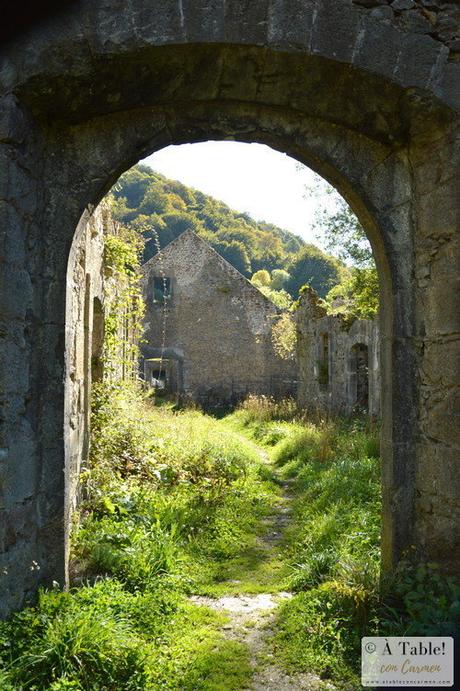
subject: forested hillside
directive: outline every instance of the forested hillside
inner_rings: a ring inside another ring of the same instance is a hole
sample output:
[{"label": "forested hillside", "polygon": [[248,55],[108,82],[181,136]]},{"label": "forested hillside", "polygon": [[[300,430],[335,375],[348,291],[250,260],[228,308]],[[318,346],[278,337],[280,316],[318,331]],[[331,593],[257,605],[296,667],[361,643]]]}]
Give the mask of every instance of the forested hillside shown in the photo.
[{"label": "forested hillside", "polygon": [[155,253],[187,229],[191,229],[207,240],[216,251],[247,277],[261,270],[271,271],[278,269],[285,269],[289,274],[283,287],[296,299],[301,286],[308,282],[322,297],[343,278],[344,268],[338,260],[326,254],[313,245],[307,244],[299,237],[288,231],[268,223],[255,221],[248,214],[235,211],[222,202],[177,181],[170,180],[145,165],[139,164],[123,174],[112,190],[114,197],[114,215],[121,222],[134,228],[143,234],[146,239],[143,261],[150,259]]}]

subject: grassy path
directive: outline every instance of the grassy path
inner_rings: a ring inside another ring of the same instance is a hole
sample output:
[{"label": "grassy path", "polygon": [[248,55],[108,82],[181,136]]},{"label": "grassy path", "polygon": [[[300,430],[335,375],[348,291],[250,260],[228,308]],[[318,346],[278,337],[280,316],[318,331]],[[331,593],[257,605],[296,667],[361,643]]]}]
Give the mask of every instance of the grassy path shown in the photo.
[{"label": "grassy path", "polygon": [[291,405],[257,400],[220,420],[196,410],[175,411],[169,406],[154,406],[134,387],[102,387],[93,401],[91,464],[82,476],[84,498],[72,542],[72,590],[64,594],[57,588],[41,593],[38,602],[0,625],[0,687],[2,691],[122,691],[241,691],[245,689],[277,691],[301,689],[355,691],[359,688],[356,671],[361,632],[372,614],[378,573],[379,477],[375,437],[358,422],[317,424],[295,418]]},{"label": "grassy path", "polygon": [[286,566],[282,558],[284,534],[292,519],[292,482],[280,479],[266,451],[251,440],[263,464],[268,467],[279,490],[271,506],[271,512],[260,520],[257,527],[253,546],[242,554],[226,563],[221,564],[221,574],[224,579],[209,589],[213,595],[192,595],[189,600],[194,604],[204,606],[226,616],[226,622],[220,627],[224,637],[247,647],[253,675],[248,688],[254,691],[291,691],[300,690],[317,691],[336,688],[330,683],[322,681],[317,675],[310,673],[287,673],[274,662],[273,638],[277,607],[292,597],[292,593],[283,590],[283,583],[286,579]]}]

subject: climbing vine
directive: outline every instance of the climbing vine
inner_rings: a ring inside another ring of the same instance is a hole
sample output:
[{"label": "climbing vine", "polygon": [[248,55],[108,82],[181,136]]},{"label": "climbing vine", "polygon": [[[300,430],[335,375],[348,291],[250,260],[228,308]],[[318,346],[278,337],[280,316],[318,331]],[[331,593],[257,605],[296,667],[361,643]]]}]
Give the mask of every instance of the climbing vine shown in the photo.
[{"label": "climbing vine", "polygon": [[134,377],[137,369],[141,323],[144,312],[144,306],[140,286],[140,264],[144,241],[136,231],[117,225],[115,233],[105,233],[104,238],[104,262],[106,307],[105,314],[103,357],[105,377],[109,379]]},{"label": "climbing vine", "polygon": [[274,324],[272,328],[272,341],[274,349],[278,356],[284,360],[291,360],[295,358],[297,341],[296,324],[292,312],[285,311]]}]

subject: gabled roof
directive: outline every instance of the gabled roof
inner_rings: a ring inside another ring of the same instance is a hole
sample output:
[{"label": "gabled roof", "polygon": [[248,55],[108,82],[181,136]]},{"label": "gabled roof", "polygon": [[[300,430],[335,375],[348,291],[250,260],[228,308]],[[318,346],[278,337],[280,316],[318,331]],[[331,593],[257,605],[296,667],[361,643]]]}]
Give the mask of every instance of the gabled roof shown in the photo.
[{"label": "gabled roof", "polygon": [[223,272],[231,275],[236,281],[244,281],[246,287],[253,291],[271,306],[278,311],[282,311],[270,300],[240,272],[214,249],[209,243],[192,230],[188,229],[182,233],[163,248],[145,263],[141,268],[143,274],[146,275],[153,266],[160,262],[162,257],[169,256],[186,241],[190,241],[194,244],[204,248],[209,255],[211,259],[221,264]]}]

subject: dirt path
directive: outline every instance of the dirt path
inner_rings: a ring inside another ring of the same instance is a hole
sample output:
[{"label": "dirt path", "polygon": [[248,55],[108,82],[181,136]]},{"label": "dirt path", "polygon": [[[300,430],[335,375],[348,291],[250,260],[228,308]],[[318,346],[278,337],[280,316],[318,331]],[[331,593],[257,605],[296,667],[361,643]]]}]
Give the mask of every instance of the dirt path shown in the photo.
[{"label": "dirt path", "polygon": [[[325,682],[315,675],[307,673],[297,674],[287,674],[274,663],[271,642],[274,633],[273,628],[276,616],[276,610],[281,603],[293,595],[288,592],[266,592],[257,594],[246,594],[224,595],[220,597],[192,596],[190,601],[225,613],[230,620],[223,627],[223,634],[228,638],[247,645],[254,673],[250,688],[254,691],[294,691],[298,690],[317,691],[334,690],[334,686],[329,682]],[[257,548],[264,556],[263,562],[277,558],[285,529],[290,522],[292,510],[291,505],[292,499],[289,482],[281,484],[281,492],[278,500],[273,506],[273,512],[263,520],[262,525],[266,528],[257,539]],[[267,454],[259,449],[262,461],[267,462]],[[239,581],[229,581],[229,591]]]}]

